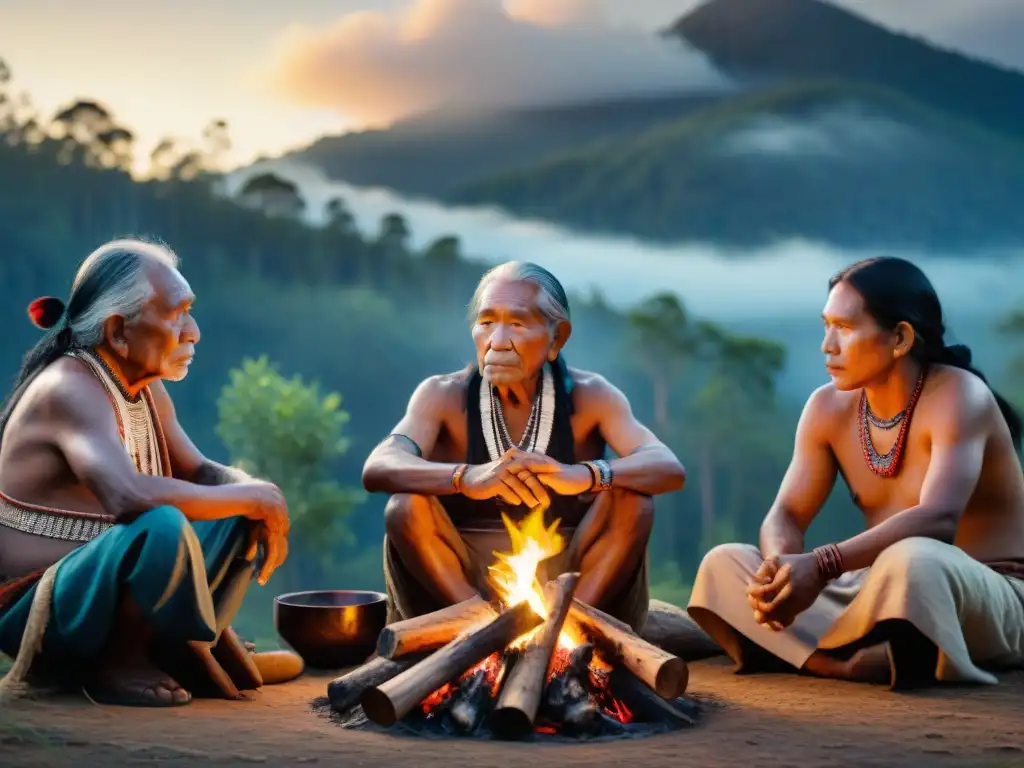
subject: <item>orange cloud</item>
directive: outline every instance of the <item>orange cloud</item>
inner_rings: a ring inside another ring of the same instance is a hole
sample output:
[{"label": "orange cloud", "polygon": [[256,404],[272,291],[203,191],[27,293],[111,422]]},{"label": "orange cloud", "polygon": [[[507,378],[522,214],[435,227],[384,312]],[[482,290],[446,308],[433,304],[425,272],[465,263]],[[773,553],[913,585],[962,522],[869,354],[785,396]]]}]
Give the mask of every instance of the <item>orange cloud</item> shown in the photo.
[{"label": "orange cloud", "polygon": [[729,83],[701,54],[644,30],[609,26],[595,0],[419,0],[395,13],[365,12],[349,14],[324,28],[291,27],[279,37],[268,79],[276,93],[302,106],[336,109],[363,123],[377,124],[445,105],[485,107],[570,102],[608,96],[721,87]]}]

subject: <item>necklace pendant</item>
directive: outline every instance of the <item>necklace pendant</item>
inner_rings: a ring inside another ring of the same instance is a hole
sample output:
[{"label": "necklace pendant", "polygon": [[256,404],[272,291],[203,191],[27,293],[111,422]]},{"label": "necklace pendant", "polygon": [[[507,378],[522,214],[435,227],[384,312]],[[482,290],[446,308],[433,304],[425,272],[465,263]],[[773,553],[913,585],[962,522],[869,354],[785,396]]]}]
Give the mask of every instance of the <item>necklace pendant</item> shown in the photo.
[{"label": "necklace pendant", "polygon": [[[885,420],[878,419],[871,411],[866,398],[866,393],[862,390],[859,410],[858,429],[863,455],[869,467],[874,474],[884,477],[892,477],[899,471],[900,463],[905,446],[912,414],[922,391],[927,369],[923,368],[906,409],[891,419]],[[875,448],[871,439],[869,424],[884,430],[900,425],[900,430],[893,445],[885,455],[879,454]]]}]

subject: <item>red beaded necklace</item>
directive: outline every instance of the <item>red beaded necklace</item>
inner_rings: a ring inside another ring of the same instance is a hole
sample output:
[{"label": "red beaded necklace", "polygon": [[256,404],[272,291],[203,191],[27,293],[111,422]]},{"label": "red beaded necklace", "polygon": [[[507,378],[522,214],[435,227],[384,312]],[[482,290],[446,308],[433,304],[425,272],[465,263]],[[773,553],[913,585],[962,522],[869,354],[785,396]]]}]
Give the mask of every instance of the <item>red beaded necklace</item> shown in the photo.
[{"label": "red beaded necklace", "polygon": [[868,404],[865,391],[862,390],[859,412],[859,433],[863,455],[870,469],[877,475],[883,477],[893,477],[898,473],[913,412],[921,394],[927,370],[923,367],[904,414],[897,438],[892,448],[884,455],[878,454],[871,441],[868,422]]}]

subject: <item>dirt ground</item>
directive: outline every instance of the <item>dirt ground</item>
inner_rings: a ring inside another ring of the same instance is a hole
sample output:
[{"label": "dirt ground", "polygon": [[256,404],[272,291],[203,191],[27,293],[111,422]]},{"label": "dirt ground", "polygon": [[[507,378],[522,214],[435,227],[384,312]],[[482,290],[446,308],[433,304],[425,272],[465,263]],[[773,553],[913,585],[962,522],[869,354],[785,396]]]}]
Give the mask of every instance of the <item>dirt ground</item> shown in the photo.
[{"label": "dirt ground", "polygon": [[713,703],[699,725],[686,730],[640,740],[586,744],[514,744],[471,740],[437,741],[345,730],[311,712],[309,702],[325,693],[329,677],[308,674],[291,683],[262,689],[245,702],[198,700],[178,710],[132,709],[96,706],[77,696],[18,702],[0,712],[0,764],[7,766],[197,766],[300,765],[484,767],[527,763],[532,767],[605,765],[692,766],[740,765],[813,767],[818,766],[1024,766],[1024,671],[1005,675],[1001,686],[981,688],[937,688],[922,692],[896,694],[881,688],[784,675],[734,676],[726,659],[713,659],[692,663],[690,692]]}]

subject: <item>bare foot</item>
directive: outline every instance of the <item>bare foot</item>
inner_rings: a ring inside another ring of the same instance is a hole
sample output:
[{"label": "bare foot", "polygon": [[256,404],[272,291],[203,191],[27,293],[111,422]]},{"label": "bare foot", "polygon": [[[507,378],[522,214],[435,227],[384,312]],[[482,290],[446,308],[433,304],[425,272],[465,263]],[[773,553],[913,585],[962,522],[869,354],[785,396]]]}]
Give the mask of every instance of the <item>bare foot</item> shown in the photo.
[{"label": "bare foot", "polygon": [[894,670],[891,647],[889,643],[882,643],[857,651],[846,663],[850,680],[869,683],[893,685]]},{"label": "bare foot", "polygon": [[116,664],[112,662],[105,664],[94,674],[92,683],[86,686],[86,692],[96,703],[128,706],[149,706],[156,707],[185,705],[190,702],[191,696],[176,680],[146,661],[136,660]]}]

